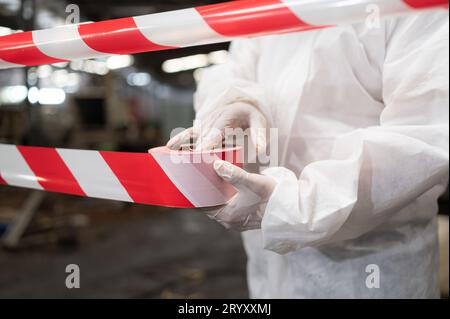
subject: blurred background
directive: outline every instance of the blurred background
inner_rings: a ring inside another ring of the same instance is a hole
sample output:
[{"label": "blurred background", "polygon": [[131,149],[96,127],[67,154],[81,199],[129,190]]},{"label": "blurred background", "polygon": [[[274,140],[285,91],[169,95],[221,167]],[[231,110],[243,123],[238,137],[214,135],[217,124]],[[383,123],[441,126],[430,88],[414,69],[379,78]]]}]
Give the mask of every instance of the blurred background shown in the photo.
[{"label": "blurred background", "polygon": [[[179,210],[31,191],[12,187],[0,187],[0,233],[2,245],[0,249],[0,298],[19,297],[84,297],[165,298],[188,297],[196,298],[247,297],[245,273],[245,256],[239,234],[227,231],[201,213],[190,210]],[[191,127],[194,114],[192,100],[196,79],[205,66],[226,62],[228,43],[175,50],[35,67],[0,71],[0,143],[105,150],[146,152],[149,148],[165,144],[172,129],[178,127]],[[65,10],[69,2],[57,0],[0,0],[0,36],[23,30],[41,29],[65,24],[67,14]],[[70,2],[80,6],[81,22],[101,20],[160,12],[216,2],[211,1],[161,0],[119,0],[97,1],[82,0]],[[79,265],[81,272],[81,289],[67,289],[65,285],[65,266],[72,263]]]},{"label": "blurred background", "polygon": [[[201,213],[191,210],[179,210],[32,191],[9,187],[0,187],[0,298],[26,297],[149,298],[246,298],[247,294],[245,274],[245,256],[239,234],[227,231]],[[0,71],[0,143],[105,150],[146,152],[149,148],[165,144],[173,128],[191,126],[194,115],[192,99],[196,81],[205,67],[226,62],[228,43],[99,59]],[[80,7],[81,22],[103,20],[172,10],[213,3],[220,1],[158,0],[80,0],[67,2],[60,0],[0,0],[0,36],[23,30],[41,29],[66,24],[66,7],[70,2]],[[440,201],[441,270],[443,296],[448,296],[448,192]],[[69,264],[78,264],[81,270],[81,289],[67,289],[65,285],[65,267]]]}]

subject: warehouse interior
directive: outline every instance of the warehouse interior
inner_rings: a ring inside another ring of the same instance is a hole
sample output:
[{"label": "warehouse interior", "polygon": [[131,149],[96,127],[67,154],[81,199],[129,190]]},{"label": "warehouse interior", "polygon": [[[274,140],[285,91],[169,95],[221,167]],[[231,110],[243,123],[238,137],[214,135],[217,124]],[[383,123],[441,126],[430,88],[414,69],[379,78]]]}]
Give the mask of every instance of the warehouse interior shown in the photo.
[{"label": "warehouse interior", "polygon": [[[97,298],[230,298],[247,297],[245,274],[245,256],[239,234],[229,232],[213,221],[192,210],[179,210],[58,194],[36,192],[12,187],[0,187],[0,230],[3,235],[0,253],[0,298]],[[173,127],[190,127],[194,116],[192,97],[195,87],[195,76],[204,66],[225,61],[228,43],[149,53],[76,63],[4,70],[0,71],[0,139],[2,143],[101,150],[145,152],[150,148],[165,144]],[[42,29],[66,23],[65,1],[40,1],[1,0],[0,5],[0,34],[4,35],[16,30]],[[81,22],[93,21],[186,8],[215,1],[143,1],[82,1],[71,1],[79,6]],[[78,264],[82,272],[82,289],[68,290],[64,284],[66,264]],[[31,205],[32,216],[20,236],[5,236],[7,230],[27,208]]]},{"label": "warehouse interior", "polygon": [[[197,210],[167,208],[36,191],[0,185],[0,298],[248,298],[244,249],[238,232],[230,232]],[[186,48],[22,68],[0,70],[0,143],[82,149],[141,152],[166,143],[173,128],[190,127],[194,118],[193,97],[197,80],[205,67],[226,62],[229,42]],[[67,4],[77,4],[80,9],[80,22],[95,21],[167,11],[220,2],[208,0],[100,0],[96,1],[82,0],[0,0],[0,36],[23,30],[43,29],[65,24]],[[448,297],[448,192],[440,199],[441,287],[442,297]],[[82,272],[82,289],[66,289],[67,264],[78,264]]]}]

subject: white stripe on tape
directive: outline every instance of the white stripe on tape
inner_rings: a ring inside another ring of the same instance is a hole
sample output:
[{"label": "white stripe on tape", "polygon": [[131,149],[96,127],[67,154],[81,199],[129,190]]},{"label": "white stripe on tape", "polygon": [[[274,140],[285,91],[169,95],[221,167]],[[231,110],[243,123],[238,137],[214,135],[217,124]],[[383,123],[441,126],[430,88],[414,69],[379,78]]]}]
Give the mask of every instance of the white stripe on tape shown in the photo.
[{"label": "white stripe on tape", "polygon": [[404,11],[413,10],[401,0],[379,0],[375,3],[371,0],[347,1],[344,8],[336,4],[336,0],[309,1],[299,2],[299,0],[282,0],[297,17],[306,23],[317,26],[346,24],[354,22],[359,22],[363,21],[365,16],[368,19],[374,18],[377,14],[379,19],[386,14],[393,15],[406,12]]},{"label": "white stripe on tape", "polygon": [[66,25],[50,29],[33,31],[32,33],[33,39],[38,49],[48,56],[59,59],[65,60],[84,59],[102,56],[106,54],[94,50],[88,46],[86,44],[82,39],[78,31],[78,25]]},{"label": "white stripe on tape", "polygon": [[66,149],[57,149],[58,153],[61,157],[78,182],[80,186],[87,196],[92,197],[133,202],[133,201],[125,189],[114,174],[101,155],[96,151],[85,151]]},{"label": "white stripe on tape", "polygon": [[28,165],[15,145],[10,145],[0,144],[0,154],[3,154],[0,158],[0,173],[3,179],[10,185],[29,188],[43,190],[43,188],[38,182],[37,178]]},{"label": "white stripe on tape", "polygon": [[218,205],[218,203],[226,203],[227,199],[223,193],[217,187],[220,183],[224,183],[213,170],[211,165],[206,165],[203,163],[196,164],[202,167],[203,169],[196,168],[195,164],[189,163],[175,163],[168,153],[159,153],[151,152],[152,155],[173,183],[194,206],[199,207],[204,207]]},{"label": "white stripe on tape", "polygon": [[157,44],[165,46],[180,47],[211,43],[219,41],[225,41],[224,37],[215,32],[203,19],[195,9],[187,9],[160,13],[134,17],[133,18],[141,33],[150,41]]},{"label": "white stripe on tape", "polygon": [[4,69],[18,67],[23,67],[23,65],[11,63],[3,60],[1,58],[0,61],[0,69]]}]

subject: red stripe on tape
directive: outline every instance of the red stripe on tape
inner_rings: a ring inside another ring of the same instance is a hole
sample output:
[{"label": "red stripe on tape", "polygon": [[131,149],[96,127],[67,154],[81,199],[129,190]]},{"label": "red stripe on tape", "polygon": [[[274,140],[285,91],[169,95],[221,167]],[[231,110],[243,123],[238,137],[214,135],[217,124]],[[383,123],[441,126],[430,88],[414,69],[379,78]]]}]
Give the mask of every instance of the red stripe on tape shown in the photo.
[{"label": "red stripe on tape", "polygon": [[1,173],[0,176],[0,184],[5,185],[7,185],[6,181],[2,178]]},{"label": "red stripe on tape", "polygon": [[[221,160],[225,160],[228,161],[234,165],[239,166],[237,167],[243,168],[243,157],[242,153],[240,149],[234,149],[231,153],[223,152],[220,153],[219,156]],[[231,155],[231,159],[230,157]]]},{"label": "red stripe on tape", "polygon": [[123,18],[118,19],[79,25],[79,32],[81,37],[88,46],[97,51],[105,53],[120,54],[129,54],[147,51],[163,50],[172,48],[173,47],[162,46],[149,41],[139,30],[133,18]]},{"label": "red stripe on tape", "polygon": [[213,29],[218,33],[227,37],[244,36],[252,36],[268,34],[281,30],[285,32],[308,29],[318,28],[318,26],[313,26],[306,23],[299,19],[285,4],[278,0],[245,0],[243,1],[236,1],[197,7],[196,9],[209,25]]},{"label": "red stripe on tape", "polygon": [[47,191],[58,192],[83,196],[86,195],[60,156],[55,149],[42,147],[20,146],[16,146],[36,176],[40,185]]},{"label": "red stripe on tape", "polygon": [[417,9],[436,6],[441,6],[448,7],[449,5],[449,1],[447,0],[403,0],[406,4],[412,7]]},{"label": "red stripe on tape", "polygon": [[100,153],[133,200],[133,201],[146,204],[174,207],[195,207],[192,203],[179,191],[159,165],[150,154],[109,152],[101,151]]},{"label": "red stripe on tape", "polygon": [[32,32],[22,32],[0,37],[0,58],[8,62],[18,64],[29,66],[54,63],[63,62],[66,60],[55,59],[46,55],[36,47],[32,37]]}]

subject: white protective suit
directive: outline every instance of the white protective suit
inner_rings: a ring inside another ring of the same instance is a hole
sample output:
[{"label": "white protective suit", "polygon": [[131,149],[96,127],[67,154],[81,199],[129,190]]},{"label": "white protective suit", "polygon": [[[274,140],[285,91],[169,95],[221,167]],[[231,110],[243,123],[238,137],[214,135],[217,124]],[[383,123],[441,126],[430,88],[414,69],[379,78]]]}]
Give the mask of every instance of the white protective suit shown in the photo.
[{"label": "white protective suit", "polygon": [[[230,51],[230,62],[205,70],[194,99],[198,119],[205,117],[216,106],[241,101],[249,101],[260,109],[272,127],[279,129],[279,164],[261,172],[276,179],[277,184],[267,204],[261,229],[244,232],[243,237],[248,259],[248,281],[251,298],[421,298],[438,297],[437,197],[444,192],[448,180],[449,140],[449,68],[448,11],[435,11],[382,20],[380,28],[369,29],[363,23],[315,31],[233,41]],[[369,276],[377,274],[379,269],[379,289],[365,282]]]}]

